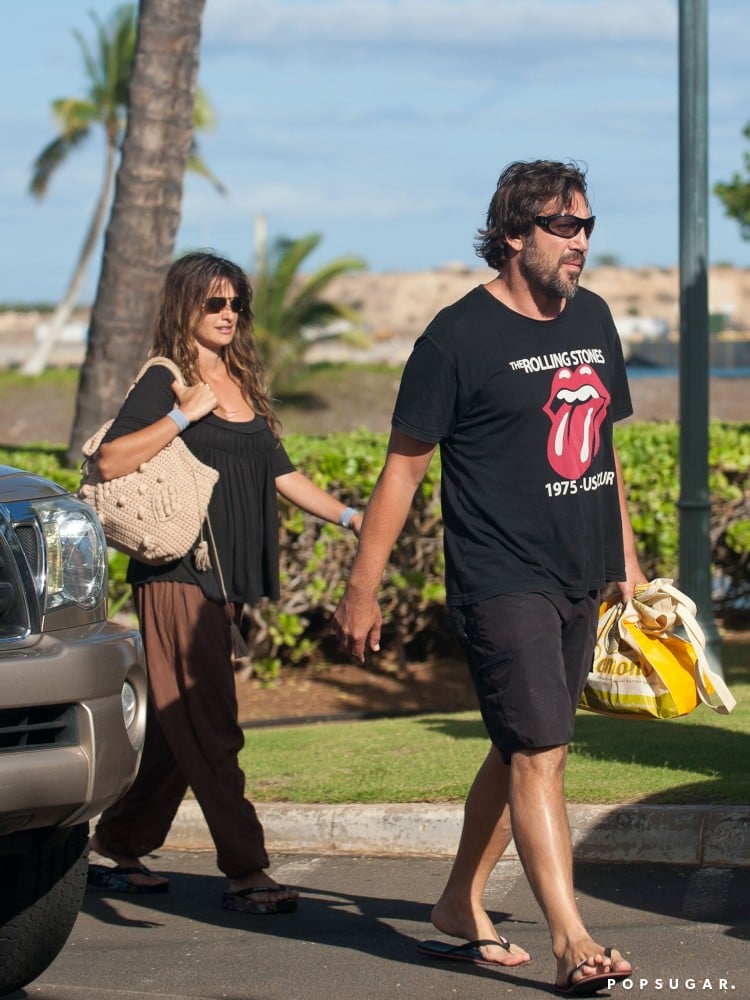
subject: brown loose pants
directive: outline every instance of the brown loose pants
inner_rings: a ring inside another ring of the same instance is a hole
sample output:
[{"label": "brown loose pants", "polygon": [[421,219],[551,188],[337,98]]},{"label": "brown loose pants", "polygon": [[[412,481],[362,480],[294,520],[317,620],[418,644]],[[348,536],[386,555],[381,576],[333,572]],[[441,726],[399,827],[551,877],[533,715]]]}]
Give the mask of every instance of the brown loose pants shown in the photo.
[{"label": "brown loose pants", "polygon": [[237,879],[269,865],[262,827],[253,806],[244,796],[245,777],[236,758],[245,741],[238,723],[234,672],[231,660],[230,628],[235,605],[222,606],[206,599],[199,586],[168,581],[140,584],[133,591],[146,654],[149,682],[149,699],[145,745],[140,770],[132,787],[121,799],[103,813],[96,828],[100,843],[114,853],[141,858],[163,844],[188,786],[192,790],[202,810],[217,851],[217,865],[229,878]]}]

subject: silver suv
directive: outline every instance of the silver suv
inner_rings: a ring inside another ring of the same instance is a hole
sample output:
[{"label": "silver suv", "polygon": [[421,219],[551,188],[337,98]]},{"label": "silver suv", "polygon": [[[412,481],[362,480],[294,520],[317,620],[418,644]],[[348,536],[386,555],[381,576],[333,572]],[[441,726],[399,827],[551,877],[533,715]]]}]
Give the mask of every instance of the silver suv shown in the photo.
[{"label": "silver suv", "polygon": [[145,733],[146,673],[140,633],[107,620],[107,547],[93,510],[47,479],[0,465],[0,995],[14,991],[38,976],[58,954],[73,926],[83,899],[87,868],[88,821],[123,794],[135,778]]}]

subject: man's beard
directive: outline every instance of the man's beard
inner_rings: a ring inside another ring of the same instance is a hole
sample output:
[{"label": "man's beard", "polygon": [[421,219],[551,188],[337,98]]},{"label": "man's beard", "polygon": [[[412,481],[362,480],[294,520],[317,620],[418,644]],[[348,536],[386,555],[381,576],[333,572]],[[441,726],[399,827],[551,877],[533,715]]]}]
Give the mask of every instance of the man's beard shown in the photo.
[{"label": "man's beard", "polygon": [[580,272],[561,271],[561,267],[565,262],[580,261],[582,266],[585,259],[582,254],[572,251],[563,254],[555,263],[542,257],[537,247],[536,242],[532,240],[526,246],[520,259],[520,270],[531,288],[553,297],[572,299],[577,292]]}]

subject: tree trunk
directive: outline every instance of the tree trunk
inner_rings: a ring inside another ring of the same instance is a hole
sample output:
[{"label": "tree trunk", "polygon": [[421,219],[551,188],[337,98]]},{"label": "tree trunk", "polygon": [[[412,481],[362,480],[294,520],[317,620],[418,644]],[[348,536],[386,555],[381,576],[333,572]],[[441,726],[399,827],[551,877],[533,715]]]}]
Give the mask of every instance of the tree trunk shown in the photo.
[{"label": "tree trunk", "polygon": [[71,465],[79,464],[82,444],[98,426],[116,412],[151,343],[158,293],[165,273],[171,263],[180,216],[183,181],[192,138],[194,97],[198,71],[201,17],[206,0],[141,0],[134,67],[130,85],[128,126],[116,182],[114,203],[106,233],[102,268],[92,312],[89,340],[81,375],[68,456]]},{"label": "tree trunk", "polygon": [[49,356],[63,329],[73,312],[85,277],[89,262],[103,227],[110,202],[115,171],[116,144],[108,141],[107,148],[104,181],[87,234],[68,288],[49,321],[43,340],[33,352],[21,369],[22,374],[33,376],[39,375],[45,370]]}]

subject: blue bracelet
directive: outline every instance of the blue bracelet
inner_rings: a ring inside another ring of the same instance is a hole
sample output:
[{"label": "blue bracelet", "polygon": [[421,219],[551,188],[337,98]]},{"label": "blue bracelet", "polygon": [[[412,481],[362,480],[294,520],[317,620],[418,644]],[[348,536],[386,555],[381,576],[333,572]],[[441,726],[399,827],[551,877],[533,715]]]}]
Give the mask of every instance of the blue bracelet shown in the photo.
[{"label": "blue bracelet", "polygon": [[352,518],[359,513],[355,508],[347,507],[341,514],[339,520],[340,525],[345,528],[349,528],[351,525]]},{"label": "blue bracelet", "polygon": [[176,425],[180,434],[189,426],[190,422],[189,418],[179,409],[176,407],[167,413],[167,415]]}]

